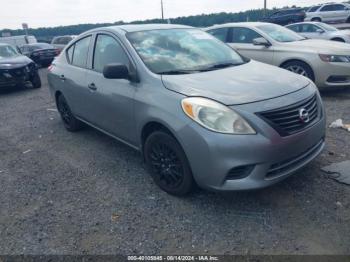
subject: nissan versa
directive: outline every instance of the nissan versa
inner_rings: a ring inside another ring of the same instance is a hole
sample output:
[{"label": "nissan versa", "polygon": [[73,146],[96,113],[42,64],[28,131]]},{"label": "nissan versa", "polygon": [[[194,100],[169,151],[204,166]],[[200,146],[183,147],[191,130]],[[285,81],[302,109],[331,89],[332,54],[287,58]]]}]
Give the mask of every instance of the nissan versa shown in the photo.
[{"label": "nissan versa", "polygon": [[325,115],[320,96],[314,84],[307,78],[276,67],[243,58],[230,47],[209,34],[191,27],[171,25],[126,25],[96,29],[82,34],[66,47],[49,69],[48,78],[52,93],[66,129],[77,132],[85,123],[121,141],[142,152],[147,166],[156,184],[170,194],[183,195],[189,192],[194,184],[207,189],[222,191],[255,189],[266,187],[284,179],[314,159],[323,150],[325,134]]}]

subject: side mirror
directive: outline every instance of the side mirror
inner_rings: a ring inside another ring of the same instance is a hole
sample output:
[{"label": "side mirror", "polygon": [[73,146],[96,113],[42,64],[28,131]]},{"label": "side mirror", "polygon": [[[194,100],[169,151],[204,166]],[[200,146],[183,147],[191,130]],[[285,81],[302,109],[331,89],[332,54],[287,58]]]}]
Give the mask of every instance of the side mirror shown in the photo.
[{"label": "side mirror", "polygon": [[317,29],[316,32],[320,34],[323,34],[325,31],[321,29]]},{"label": "side mirror", "polygon": [[258,38],[253,39],[253,44],[257,46],[263,46],[267,47],[271,46],[271,43],[269,41],[262,37]]},{"label": "side mirror", "polygon": [[123,79],[130,80],[130,76],[129,71],[126,65],[115,63],[111,63],[113,64],[108,64],[104,66],[103,73],[104,77],[108,79]]}]

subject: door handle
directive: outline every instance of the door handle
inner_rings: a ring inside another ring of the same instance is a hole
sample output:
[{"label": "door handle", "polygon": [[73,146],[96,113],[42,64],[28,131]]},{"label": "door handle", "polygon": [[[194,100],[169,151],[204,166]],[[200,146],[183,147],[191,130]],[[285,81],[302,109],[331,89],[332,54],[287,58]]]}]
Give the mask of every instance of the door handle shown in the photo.
[{"label": "door handle", "polygon": [[59,79],[60,77],[60,80],[65,81],[66,79],[64,75],[60,75]]},{"label": "door handle", "polygon": [[94,83],[90,83],[88,86],[89,89],[95,91],[97,90],[97,88],[95,84]]}]

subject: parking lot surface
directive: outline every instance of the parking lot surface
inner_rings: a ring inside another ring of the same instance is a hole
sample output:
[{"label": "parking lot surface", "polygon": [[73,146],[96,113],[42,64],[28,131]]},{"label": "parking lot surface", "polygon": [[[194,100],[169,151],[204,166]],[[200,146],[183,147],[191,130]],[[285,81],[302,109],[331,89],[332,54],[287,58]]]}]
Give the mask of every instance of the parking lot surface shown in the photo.
[{"label": "parking lot surface", "polygon": [[[282,183],[264,190],[249,192],[215,193],[198,190],[186,198],[171,197],[157,188],[146,171],[139,153],[91,128],[87,128],[77,133],[70,133],[65,130],[49,94],[46,77],[46,69],[41,69],[43,86],[40,90],[28,89],[1,92],[0,100],[0,254],[7,254],[158,254],[350,254],[350,187],[330,179],[319,169],[326,165],[350,159],[350,133],[340,129],[327,129],[327,146],[322,155],[304,169]],[[329,123],[341,117],[345,123],[350,123],[350,89],[322,93],[325,104]]]}]

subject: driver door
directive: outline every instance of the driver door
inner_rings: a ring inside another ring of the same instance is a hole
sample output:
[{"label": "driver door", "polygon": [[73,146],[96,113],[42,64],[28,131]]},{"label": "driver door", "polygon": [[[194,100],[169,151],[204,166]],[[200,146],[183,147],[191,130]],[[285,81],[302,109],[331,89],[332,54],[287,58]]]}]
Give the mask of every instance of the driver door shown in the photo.
[{"label": "driver door", "polygon": [[230,29],[231,30],[230,35],[227,41],[229,45],[233,47],[241,54],[246,57],[265,63],[269,64],[273,64],[274,50],[272,46],[266,47],[267,46],[255,45],[253,43],[254,38],[261,38],[262,36],[258,33],[250,28],[240,27],[235,27]]}]

